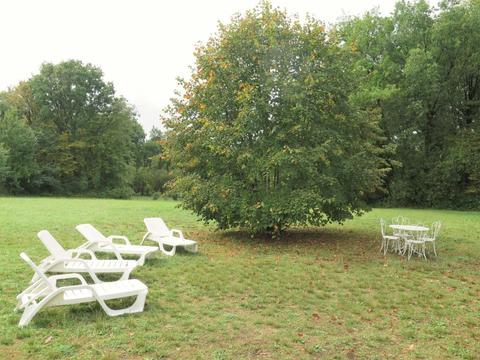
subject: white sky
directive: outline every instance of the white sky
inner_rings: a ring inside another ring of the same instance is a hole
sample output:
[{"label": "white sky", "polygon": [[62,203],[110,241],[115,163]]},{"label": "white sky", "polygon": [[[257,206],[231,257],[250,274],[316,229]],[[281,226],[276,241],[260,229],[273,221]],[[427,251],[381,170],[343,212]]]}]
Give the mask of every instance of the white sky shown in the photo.
[{"label": "white sky", "polygon": [[[0,0],[0,91],[8,88],[38,72],[42,62],[58,62],[70,59],[77,59],[101,67],[107,80],[113,81],[118,94],[125,96],[129,102],[135,106],[140,116],[140,122],[148,133],[152,126],[161,126],[159,119],[160,112],[168,103],[176,87],[176,77],[189,75],[189,66],[193,64],[193,51],[196,43],[206,41],[216,30],[218,21],[227,22],[233,14],[255,6],[259,0],[173,0],[168,1],[132,0]],[[304,15],[308,13],[330,24],[345,15],[359,15],[377,6],[386,15],[393,10],[395,0],[315,0],[273,0],[272,4],[285,8],[292,14]]]}]

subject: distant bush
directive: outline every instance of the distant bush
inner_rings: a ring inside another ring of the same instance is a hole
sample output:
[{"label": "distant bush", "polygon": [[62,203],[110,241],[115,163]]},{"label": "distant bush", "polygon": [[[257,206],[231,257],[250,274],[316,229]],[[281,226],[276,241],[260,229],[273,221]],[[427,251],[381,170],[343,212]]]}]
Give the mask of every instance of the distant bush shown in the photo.
[{"label": "distant bush", "polygon": [[165,187],[166,184],[171,178],[167,169],[161,168],[140,167],[137,171],[134,178],[133,183],[133,189],[136,194],[147,196],[152,195],[155,193],[162,193],[166,190]]},{"label": "distant bush", "polygon": [[158,200],[161,196],[162,195],[158,192],[154,192],[152,196],[153,201],[154,200]]},{"label": "distant bush", "polygon": [[103,193],[104,197],[116,199],[129,199],[134,195],[134,191],[130,187],[126,186],[122,187],[120,187],[114,188]]}]

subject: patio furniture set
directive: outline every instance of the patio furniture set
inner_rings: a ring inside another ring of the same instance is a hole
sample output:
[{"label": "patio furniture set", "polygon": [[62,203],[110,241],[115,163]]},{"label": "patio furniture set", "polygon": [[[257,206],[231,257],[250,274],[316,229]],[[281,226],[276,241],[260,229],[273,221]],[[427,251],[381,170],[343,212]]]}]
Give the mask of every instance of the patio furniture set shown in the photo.
[{"label": "patio furniture set", "polygon": [[427,259],[427,247],[431,247],[435,256],[437,256],[436,247],[436,242],[441,225],[441,221],[436,221],[429,227],[419,223],[413,224],[408,218],[401,216],[392,219],[392,223],[388,227],[392,230],[389,234],[385,219],[380,219],[382,241],[380,250],[385,256],[389,250],[404,256],[406,255],[408,260],[414,255]]},{"label": "patio furniture set", "polygon": [[[198,247],[196,241],[185,239],[181,230],[169,229],[161,218],[147,218],[143,220],[148,230],[140,245],[131,244],[127,237],[115,235],[105,236],[93,226],[89,224],[77,225],[76,229],[87,241],[77,248],[67,250],[62,247],[49,231],[45,230],[40,231],[37,236],[51,255],[37,265],[23,252],[19,255],[34,271],[33,277],[28,287],[17,296],[17,305],[15,310],[24,310],[18,326],[26,326],[40,310],[46,307],[84,303],[97,301],[108,316],[116,316],[124,314],[142,312],[148,291],[148,287],[139,280],[130,278],[130,273],[139,266],[144,265],[147,256],[155,252],[159,251],[168,256],[174,256],[177,247],[181,247],[190,252],[197,252]],[[113,309],[106,302],[110,300],[127,298],[136,297],[132,305],[119,309]],[[98,274],[120,274],[120,278],[115,281],[101,281]],[[80,284],[72,285],[61,285],[59,281],[74,280]],[[96,257],[98,253],[108,254],[115,259],[100,259]],[[146,241],[152,241],[156,246],[146,246],[142,244]],[[136,257],[136,261],[124,259],[124,255]],[[88,275],[91,281],[87,281],[84,275]]]}]

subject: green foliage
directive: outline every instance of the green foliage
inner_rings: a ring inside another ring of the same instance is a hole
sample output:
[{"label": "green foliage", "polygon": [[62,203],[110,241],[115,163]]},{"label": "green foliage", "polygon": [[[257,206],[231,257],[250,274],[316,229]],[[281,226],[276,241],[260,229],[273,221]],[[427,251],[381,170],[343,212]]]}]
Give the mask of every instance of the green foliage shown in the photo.
[{"label": "green foliage", "polygon": [[14,109],[9,109],[0,118],[0,145],[2,152],[0,163],[0,178],[6,190],[13,193],[22,192],[24,189],[35,186],[38,167],[36,162],[35,155],[37,145],[35,135],[32,129],[25,124],[19,117]]},{"label": "green foliage", "polygon": [[480,115],[480,37],[480,3],[476,0],[462,2],[450,1],[442,3],[439,11],[434,11],[426,1],[408,2],[402,1],[398,2],[392,15],[384,17],[372,12],[360,18],[353,18],[337,26],[335,30],[346,47],[353,49],[356,73],[361,80],[361,101],[381,116],[380,123],[388,142],[395,145],[395,152],[388,159],[394,166],[387,179],[388,201],[394,204],[422,206],[455,207],[480,207],[480,188],[478,184],[478,171],[480,160],[474,154],[478,151]]},{"label": "green foliage", "polygon": [[172,178],[169,169],[169,163],[164,157],[164,151],[163,147],[164,141],[164,135],[159,129],[153,128],[150,134],[150,139],[143,144],[139,165],[136,170],[135,176],[133,182],[133,188],[136,193],[147,196],[157,192],[162,194],[166,189],[166,185]]},{"label": "green foliage", "polygon": [[[7,177],[9,173],[9,168],[8,164],[9,156],[9,152],[2,143],[1,145],[0,143],[0,184],[3,184]],[[0,190],[2,190],[1,187],[0,185]]]},{"label": "green foliage", "polygon": [[253,232],[279,231],[290,225],[323,224],[344,219],[367,208],[366,204],[381,201],[394,205],[464,208],[480,208],[479,158],[480,128],[480,6],[479,0],[441,1],[436,9],[424,0],[411,2],[400,0],[391,15],[384,16],[375,11],[340,22],[326,32],[322,23],[310,17],[302,23],[264,2],[244,15],[235,16],[229,24],[219,26],[218,33],[195,51],[196,61],[191,78],[179,80],[182,90],[169,108],[165,119],[169,129],[168,145],[162,129],[153,128],[147,141],[134,110],[126,100],[116,95],[113,85],[105,81],[100,68],[76,60],[42,65],[39,73],[0,95],[0,190],[9,193],[105,194],[113,189],[132,188],[137,194],[148,195],[165,191],[169,182],[173,193],[182,197],[186,208],[192,209],[206,220],[214,220],[222,229],[238,226],[248,228]]},{"label": "green foliage", "polygon": [[130,199],[134,194],[134,193],[133,189],[129,186],[122,186],[124,187],[120,187],[114,188],[109,190],[104,193],[104,196],[108,198],[119,199]]},{"label": "green foliage", "polygon": [[56,64],[43,64],[38,74],[0,96],[0,142],[9,152],[8,162],[9,172],[3,183],[9,192],[52,193],[109,193],[116,196],[126,197],[126,187],[131,187],[136,167],[143,163],[145,133],[137,121],[135,112],[125,99],[116,96],[113,85],[104,81],[102,71],[95,66],[72,60]]},{"label": "green foliage", "polygon": [[365,200],[367,194],[375,191],[382,186],[382,177],[389,168],[381,158],[380,134],[375,113],[362,109],[353,100],[358,85],[351,67],[350,50],[338,46],[327,34],[322,23],[310,18],[304,24],[266,3],[261,3],[258,7],[242,16],[233,17],[231,24],[220,26],[217,35],[196,50],[196,65],[190,80],[180,80],[184,94],[173,101],[167,122],[168,128],[167,155],[178,171],[171,186],[182,198],[184,207],[193,210],[206,221],[214,220],[221,229],[239,226],[253,232],[272,232],[277,234],[290,225],[322,225],[334,221],[340,222],[368,209]]}]

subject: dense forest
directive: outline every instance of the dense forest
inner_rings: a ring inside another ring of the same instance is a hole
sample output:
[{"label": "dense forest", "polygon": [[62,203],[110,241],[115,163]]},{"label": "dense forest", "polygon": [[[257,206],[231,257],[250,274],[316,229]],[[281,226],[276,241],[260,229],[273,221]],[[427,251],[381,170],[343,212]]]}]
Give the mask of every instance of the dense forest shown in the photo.
[{"label": "dense forest", "polygon": [[116,96],[113,85],[104,81],[102,71],[97,67],[77,61],[68,61],[57,64],[43,64],[39,73],[6,92],[0,94],[0,182],[2,191],[11,194],[82,194],[126,198],[135,193],[146,195],[161,191],[168,177],[168,166],[161,156],[163,133],[154,127],[148,141],[141,126],[137,121],[134,109],[124,98]]},{"label": "dense forest", "polygon": [[[374,10],[362,16],[345,19],[321,31],[314,29],[329,45],[338,60],[330,58],[324,60],[340,76],[330,75],[337,89],[348,97],[349,106],[354,103],[357,117],[360,113],[378,125],[382,135],[375,137],[375,146],[383,150],[376,154],[382,157],[390,170],[385,172],[382,186],[364,195],[366,202],[411,206],[457,208],[480,208],[480,124],[480,0],[459,1],[451,0],[432,7],[426,1],[398,2],[392,14],[384,16]],[[164,191],[166,182],[176,173],[175,161],[166,158],[163,150],[168,142],[177,140],[155,129],[148,139],[137,121],[135,111],[125,99],[116,95],[112,84],[104,81],[102,71],[97,67],[77,61],[69,61],[58,64],[44,64],[37,75],[0,94],[0,191],[9,194],[85,194],[101,196],[128,197],[135,193],[146,195]],[[320,49],[310,48],[317,44],[307,25],[303,29],[306,40],[301,33],[293,46],[304,62],[305,54],[325,54],[323,40],[318,42]],[[213,62],[207,65],[214,73],[214,67],[223,65]],[[295,123],[297,114],[291,111],[291,122]],[[315,107],[310,103],[308,108],[314,115]],[[305,44],[305,53],[299,47],[299,43]],[[324,97],[326,105],[331,99]]]},{"label": "dense forest", "polygon": [[334,30],[339,39],[339,46],[348,47],[353,58],[356,75],[362,80],[356,95],[366,108],[379,115],[379,121],[387,143],[394,145],[394,150],[389,158],[393,169],[386,180],[386,194],[377,194],[377,199],[382,198],[392,204],[425,207],[479,208],[480,200],[480,81],[480,0],[463,1],[442,1],[438,8],[431,8],[425,0],[412,3],[398,2],[392,15],[384,18],[375,12],[338,24]]}]

